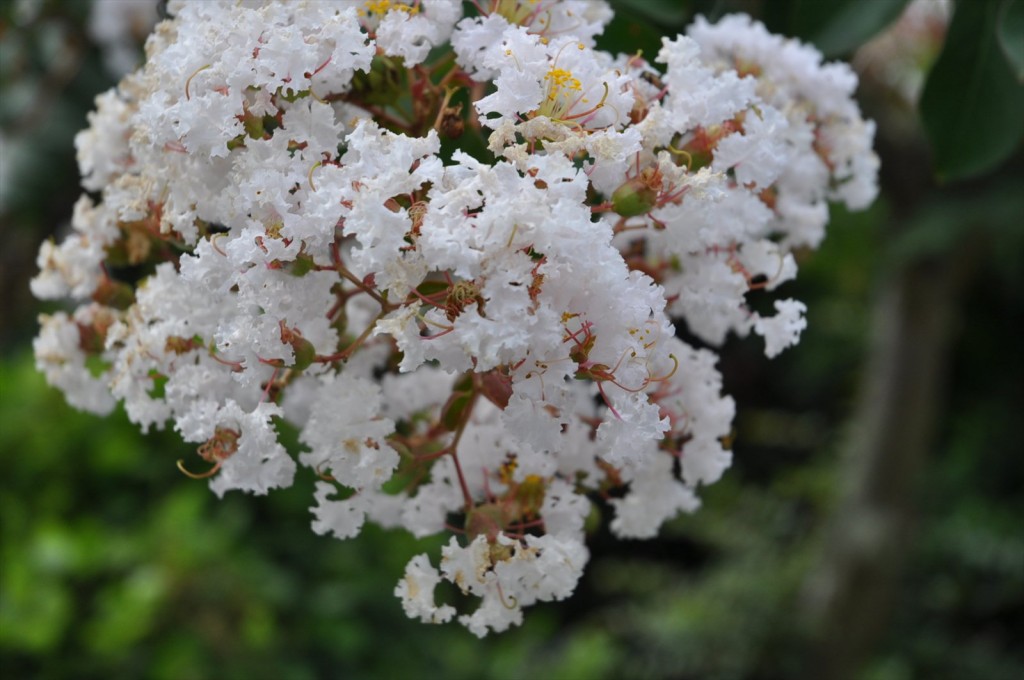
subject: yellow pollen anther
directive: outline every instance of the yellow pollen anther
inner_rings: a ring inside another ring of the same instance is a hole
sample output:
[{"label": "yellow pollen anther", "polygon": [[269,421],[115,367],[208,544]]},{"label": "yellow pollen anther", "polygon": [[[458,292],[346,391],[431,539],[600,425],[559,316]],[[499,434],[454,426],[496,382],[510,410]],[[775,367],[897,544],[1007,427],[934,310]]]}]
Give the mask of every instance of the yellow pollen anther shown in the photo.
[{"label": "yellow pollen anther", "polygon": [[358,12],[362,15],[373,14],[381,16],[392,10],[408,13],[410,15],[416,15],[419,11],[418,2],[411,5],[400,2],[396,3],[391,0],[368,0],[364,3],[365,9]]},{"label": "yellow pollen anther", "polygon": [[545,80],[550,82],[548,95],[548,99],[554,101],[565,91],[581,91],[581,84],[580,80],[573,76],[572,72],[564,69],[557,68],[553,68],[545,75]]}]

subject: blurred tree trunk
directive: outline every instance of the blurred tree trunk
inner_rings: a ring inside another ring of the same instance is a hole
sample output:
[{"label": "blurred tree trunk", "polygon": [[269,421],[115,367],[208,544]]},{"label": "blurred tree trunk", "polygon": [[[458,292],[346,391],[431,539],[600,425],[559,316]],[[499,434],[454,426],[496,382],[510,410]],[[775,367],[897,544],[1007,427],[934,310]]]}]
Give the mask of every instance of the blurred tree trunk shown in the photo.
[{"label": "blurred tree trunk", "polygon": [[[942,413],[944,386],[951,344],[956,332],[958,303],[975,260],[973,248],[950,247],[930,256],[896,258],[885,268],[877,289],[871,323],[871,341],[865,363],[860,396],[842,449],[839,500],[828,525],[820,559],[804,584],[803,616],[812,631],[813,645],[808,657],[808,677],[843,680],[858,676],[889,621],[902,569],[915,541],[916,483],[934,444],[937,422]],[[878,150],[882,160],[881,182],[893,213],[885,238],[888,246],[896,242],[927,202],[936,198],[928,151],[917,124],[868,99],[866,107],[879,124]]]},{"label": "blurred tree trunk", "polygon": [[928,456],[942,402],[944,371],[953,330],[960,278],[950,256],[938,261],[912,264],[891,273],[880,289],[873,320],[873,344],[866,368],[863,392],[849,437],[841,477],[844,488],[827,536],[820,565],[807,583],[807,608],[818,642],[810,660],[816,677],[843,680],[856,676],[887,622],[902,566],[914,540],[915,481]]}]

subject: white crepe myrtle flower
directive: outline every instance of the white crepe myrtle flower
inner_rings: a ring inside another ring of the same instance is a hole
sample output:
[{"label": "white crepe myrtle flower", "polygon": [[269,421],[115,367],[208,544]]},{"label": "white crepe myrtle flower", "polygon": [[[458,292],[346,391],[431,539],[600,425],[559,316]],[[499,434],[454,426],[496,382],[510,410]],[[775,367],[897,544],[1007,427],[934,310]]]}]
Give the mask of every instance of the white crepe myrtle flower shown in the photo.
[{"label": "white crepe myrtle flower", "polygon": [[[697,511],[701,487],[716,482],[730,466],[735,402],[725,393],[714,346],[751,331],[763,337],[769,358],[798,342],[808,311],[800,300],[776,300],[774,316],[756,314],[746,302],[752,290],[768,296],[798,273],[792,249],[820,243],[832,199],[860,208],[874,197],[878,161],[871,151],[873,129],[852,100],[853,73],[737,14],[714,25],[699,18],[687,36],[665,39],[653,65],[637,53],[615,56],[596,49],[594,39],[612,17],[607,3],[588,0],[475,0],[467,18],[456,0],[173,2],[147,43],[145,65],[99,99],[76,143],[84,190],[65,239],[41,244],[31,291],[42,300],[71,300],[72,309],[43,316],[35,348],[37,367],[74,407],[105,415],[119,403],[142,430],[170,427],[198,449],[178,466],[187,477],[208,479],[212,491],[263,494],[316,476],[310,507],[313,532],[354,539],[367,523],[448,539],[439,556],[413,556],[394,591],[407,615],[426,623],[458,622],[479,637],[520,624],[529,605],[571,597],[586,564],[590,520],[604,513],[619,538],[650,539],[675,515]],[[438,602],[441,580],[465,595],[458,603]],[[675,336],[682,327],[710,347],[693,348]]]},{"label": "white crepe myrtle flower", "polygon": [[116,402],[111,393],[103,371],[95,377],[87,364],[90,356],[102,359],[108,355],[102,348],[102,330],[112,323],[110,312],[96,305],[81,306],[71,318],[64,312],[40,316],[41,331],[33,344],[37,369],[43,372],[49,384],[62,390],[68,403],[73,407],[99,415],[107,415],[114,409]]},{"label": "white crepe myrtle flower", "polygon": [[581,543],[571,540],[561,540],[549,535],[541,537],[529,536],[523,544],[499,534],[492,544],[482,534],[465,547],[460,546],[453,537],[442,551],[441,575],[465,593],[481,597],[481,603],[474,613],[460,616],[459,621],[478,637],[485,637],[490,630],[501,632],[522,621],[522,607],[541,601],[561,600],[571,594],[590,555]]},{"label": "white crepe myrtle flower", "polygon": [[387,481],[398,462],[398,455],[386,442],[386,438],[394,428],[393,422],[379,415],[381,398],[379,386],[363,379],[326,375],[321,381],[321,392],[315,399],[313,410],[299,439],[312,450],[300,456],[301,463],[328,473],[354,488],[375,488]]},{"label": "white crepe myrtle flower", "polygon": [[251,411],[244,411],[236,401],[229,400],[220,407],[195,409],[178,419],[176,427],[186,441],[201,443],[200,454],[220,472],[210,480],[210,487],[219,497],[229,490],[241,490],[260,495],[266,494],[270,489],[291,486],[296,468],[295,463],[278,441],[271,418],[280,414],[280,409],[274,404],[263,402]]},{"label": "white crepe myrtle flower", "polygon": [[76,134],[75,143],[79,167],[82,175],[82,185],[86,190],[95,191],[100,190],[118,175],[126,171],[133,162],[129,146],[131,106],[112,89],[95,98],[96,110],[88,115],[90,127]]},{"label": "white crepe myrtle flower", "polygon": [[671,471],[672,459],[666,456],[655,458],[660,464],[649,466],[632,479],[629,493],[623,498],[609,501],[616,511],[610,527],[615,535],[622,538],[652,538],[656,536],[662,523],[682,512],[691,512],[699,508],[699,501],[693,489],[673,478]]},{"label": "white crepe myrtle flower", "polygon": [[820,138],[818,151],[831,168],[836,188],[822,187],[830,199],[842,199],[850,208],[859,209],[870,205],[877,193],[878,158],[872,151],[874,124],[861,118],[859,108],[852,96],[857,84],[857,77],[848,65],[840,63],[822,63],[822,55],[813,47],[769,33],[764,25],[744,15],[728,15],[713,25],[700,16],[687,33],[700,45],[705,61],[717,70],[737,68],[752,75],[758,83],[758,94],[769,103],[800,118],[812,117],[819,129]]},{"label": "white crepe myrtle flower", "polygon": [[[503,120],[516,120],[541,116],[574,128],[593,130],[624,125],[633,104],[633,93],[627,86],[628,76],[615,70],[610,56],[588,47],[573,36],[552,40],[543,40],[518,26],[510,26],[503,32],[499,51],[488,50],[483,65],[499,72],[495,80],[497,91],[479,100],[475,106],[491,127]],[[497,119],[488,115],[497,113]]]},{"label": "white crepe myrtle flower", "polygon": [[408,66],[419,64],[426,58],[431,48],[443,44],[450,36],[455,23],[461,18],[461,3],[457,0],[421,0],[409,4],[387,0],[378,0],[363,3],[368,21],[375,25],[373,32],[377,45],[386,55],[402,57]]},{"label": "white crepe myrtle flower", "polygon": [[329,497],[337,491],[336,487],[326,482],[317,482],[315,497],[317,504],[311,510],[315,518],[312,523],[312,528],[314,532],[321,535],[329,533],[340,539],[347,539],[358,535],[364,523],[369,502],[368,497],[357,493],[348,498],[341,500],[330,500]]},{"label": "white crepe myrtle flower", "polygon": [[480,80],[491,80],[497,76],[502,53],[510,47],[503,46],[506,30],[512,26],[522,27],[523,33],[539,36],[542,41],[570,35],[587,48],[594,48],[594,38],[601,33],[612,17],[611,9],[605,0],[475,0],[474,4],[481,16],[464,18],[456,27],[451,39],[451,43],[461,66],[467,73]]},{"label": "white crepe myrtle flower", "polygon": [[60,299],[67,296],[88,297],[110,280],[102,275],[101,264],[106,256],[106,248],[118,240],[118,232],[114,225],[116,219],[111,215],[107,206],[96,206],[88,196],[83,195],[75,205],[72,223],[73,233],[59,244],[49,240],[43,243],[35,261],[41,272],[29,282],[33,294],[39,299]]},{"label": "white crepe myrtle flower", "polygon": [[437,606],[434,601],[434,590],[441,580],[439,572],[430,565],[429,558],[426,554],[419,554],[407,564],[405,575],[395,589],[395,595],[400,598],[406,615],[426,623],[444,623],[451,619],[457,611],[450,605]]},{"label": "white crepe myrtle flower", "polygon": [[777,312],[775,316],[767,317],[757,316],[753,326],[754,331],[765,338],[767,356],[774,357],[787,347],[794,345],[799,342],[800,333],[806,328],[807,322],[803,315],[806,311],[806,305],[798,301],[790,299],[773,302]]},{"label": "white crepe myrtle flower", "polygon": [[753,79],[740,77],[735,71],[725,70],[719,74],[705,64],[699,44],[689,37],[679,36],[674,40],[663,38],[663,45],[657,57],[657,61],[666,65],[665,84],[668,92],[665,105],[668,109],[676,131],[684,131],[696,126],[706,127],[722,123],[744,109],[755,100],[755,83]]}]

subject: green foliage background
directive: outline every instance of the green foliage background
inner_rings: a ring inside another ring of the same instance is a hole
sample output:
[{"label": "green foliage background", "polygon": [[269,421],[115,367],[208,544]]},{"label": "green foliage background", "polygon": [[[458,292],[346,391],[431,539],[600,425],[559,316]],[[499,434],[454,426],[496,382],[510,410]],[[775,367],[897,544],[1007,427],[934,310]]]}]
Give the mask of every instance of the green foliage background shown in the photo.
[{"label": "green foliage background", "polygon": [[[392,591],[408,557],[438,544],[370,527],[352,542],[318,537],[309,529],[313,476],[306,471],[292,489],[259,498],[231,494],[222,501],[175,470],[174,461],[190,453],[172,433],[139,434],[120,412],[105,420],[74,412],[34,371],[29,345],[38,305],[26,295],[37,243],[64,225],[79,191],[71,141],[97,93],[112,84],[83,30],[87,5],[47,1],[28,23],[9,2],[0,16],[0,121],[5,139],[0,349],[0,670],[6,678],[316,678],[320,677],[513,678],[811,678],[817,631],[803,612],[807,580],[818,565],[850,468],[840,453],[858,428],[850,419],[866,362],[872,305],[887,272],[920,261],[959,262],[965,270],[957,311],[939,418],[926,465],[911,489],[917,529],[888,607],[879,611],[875,643],[851,676],[871,680],[1024,677],[1024,459],[1018,430],[1024,401],[1024,352],[1018,332],[1024,317],[1024,162],[1022,158],[1021,1],[959,2],[947,46],[927,84],[921,112],[895,112],[884,98],[864,101],[882,127],[883,197],[861,215],[836,210],[823,249],[802,259],[800,279],[780,292],[807,301],[810,325],[800,346],[769,363],[756,340],[730,340],[720,366],[739,407],[734,466],[722,482],[703,491],[704,509],[668,524],[657,542],[617,542],[601,531],[592,538],[592,563],[572,600],[528,610],[524,627],[480,642],[458,626],[430,627],[406,620]],[[815,40],[830,57],[843,57],[899,14],[903,1],[676,2],[672,0],[620,0],[607,48],[656,53],[659,35],[678,33],[698,10],[713,16],[735,8],[752,12],[776,31]],[[886,116],[911,119],[912,139],[886,140]],[[908,197],[906,167],[928,168],[934,159],[938,178],[913,185]]]}]

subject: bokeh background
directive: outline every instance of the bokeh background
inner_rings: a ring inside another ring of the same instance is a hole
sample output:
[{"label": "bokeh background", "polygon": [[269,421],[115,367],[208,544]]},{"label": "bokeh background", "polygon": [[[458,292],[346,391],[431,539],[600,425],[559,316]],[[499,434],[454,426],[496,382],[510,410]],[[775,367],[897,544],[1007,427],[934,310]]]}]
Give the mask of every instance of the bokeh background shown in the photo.
[{"label": "bokeh background", "polygon": [[703,491],[704,508],[665,526],[657,542],[616,541],[603,531],[591,538],[592,560],[573,599],[530,609],[524,627],[479,641],[459,626],[429,627],[406,619],[392,591],[408,557],[438,544],[370,527],[351,542],[315,536],[309,528],[313,475],[304,469],[291,489],[256,498],[231,493],[222,501],[174,468],[190,451],[170,432],[141,436],[120,411],[105,420],[74,412],[34,369],[30,346],[41,306],[27,293],[38,244],[65,231],[79,188],[72,141],[97,95],[139,60],[142,42],[160,11],[157,0],[11,0],[0,5],[0,672],[6,678],[703,678],[1016,679],[1024,677],[1024,347],[1024,0],[918,0],[908,12],[906,0],[763,1],[619,0],[603,48],[654,55],[662,34],[675,35],[699,12],[712,18],[737,9],[763,19],[771,30],[810,40],[830,58],[852,59],[861,76],[862,107],[878,122],[883,194],[871,210],[853,215],[836,209],[822,249],[800,255],[800,277],[782,292],[807,302],[809,326],[799,346],[768,362],[757,340],[730,339],[721,352],[726,391],[737,399],[734,465],[721,482]]}]

